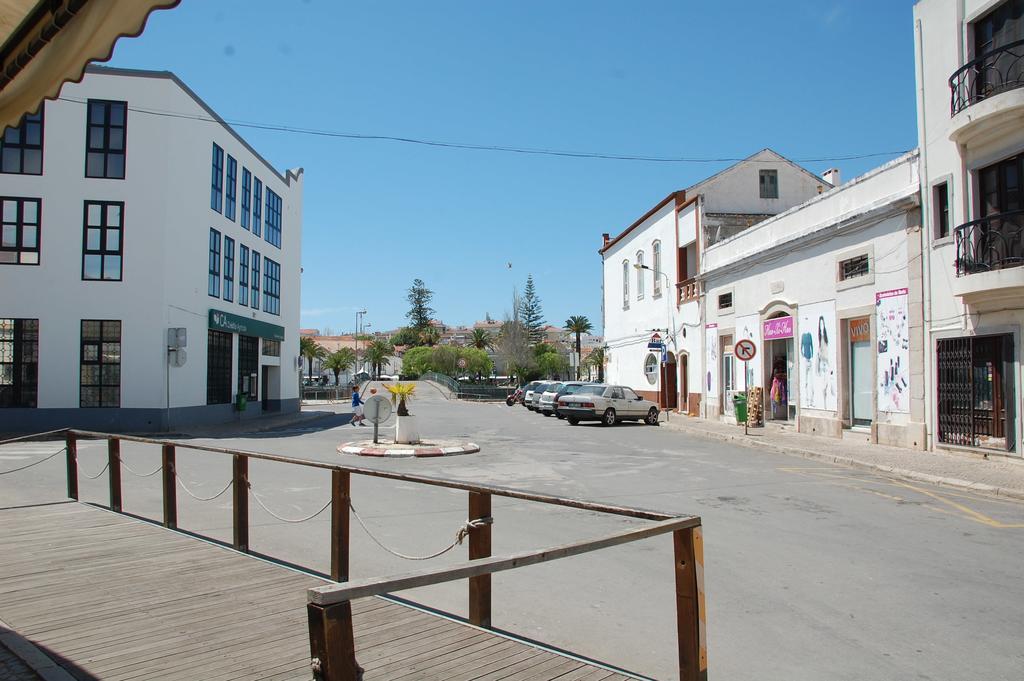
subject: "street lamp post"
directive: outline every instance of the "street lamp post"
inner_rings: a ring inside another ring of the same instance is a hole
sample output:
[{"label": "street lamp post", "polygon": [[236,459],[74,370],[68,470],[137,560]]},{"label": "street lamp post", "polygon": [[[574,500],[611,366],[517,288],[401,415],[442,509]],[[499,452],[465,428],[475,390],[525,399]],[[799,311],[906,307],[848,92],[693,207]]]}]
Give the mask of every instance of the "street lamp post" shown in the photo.
[{"label": "street lamp post", "polygon": [[[633,267],[638,270],[644,270],[651,271],[656,276],[661,275],[665,280],[665,290],[663,294],[666,300],[666,305],[670,327],[668,331],[668,336],[671,341],[675,357],[678,359],[678,346],[676,336],[676,330],[670,297],[671,291],[671,284],[667,274],[661,271],[655,270],[649,266],[638,263],[634,263]],[[668,394],[666,390],[665,396],[667,402],[668,400]],[[668,418],[668,411],[666,408],[666,418]]]},{"label": "street lamp post", "polygon": [[360,363],[358,351],[359,337],[361,334],[361,317],[367,313],[366,309],[356,310],[356,328],[354,336],[355,336],[355,352],[356,356],[355,369],[355,374],[359,374]]}]

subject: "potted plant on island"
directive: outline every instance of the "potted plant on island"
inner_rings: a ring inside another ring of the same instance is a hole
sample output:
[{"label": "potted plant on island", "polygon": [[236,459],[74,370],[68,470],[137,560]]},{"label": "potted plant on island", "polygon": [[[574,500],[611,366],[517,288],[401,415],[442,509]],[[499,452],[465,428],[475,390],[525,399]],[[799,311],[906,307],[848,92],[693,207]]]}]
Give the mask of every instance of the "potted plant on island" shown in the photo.
[{"label": "potted plant on island", "polygon": [[397,419],[395,443],[400,444],[415,444],[421,442],[414,416],[409,413],[406,402],[411,399],[416,387],[414,383],[385,383],[384,386],[392,396],[392,402],[397,404]]}]

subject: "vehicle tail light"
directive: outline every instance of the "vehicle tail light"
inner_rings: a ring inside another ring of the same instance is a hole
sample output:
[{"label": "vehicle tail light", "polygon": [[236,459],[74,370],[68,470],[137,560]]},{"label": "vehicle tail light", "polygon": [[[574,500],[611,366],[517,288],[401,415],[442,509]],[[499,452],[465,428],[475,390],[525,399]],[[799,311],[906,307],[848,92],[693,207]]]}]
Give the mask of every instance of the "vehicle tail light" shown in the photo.
[{"label": "vehicle tail light", "polygon": [[580,406],[586,408],[594,408],[594,403],[590,402],[584,402],[579,405]]}]

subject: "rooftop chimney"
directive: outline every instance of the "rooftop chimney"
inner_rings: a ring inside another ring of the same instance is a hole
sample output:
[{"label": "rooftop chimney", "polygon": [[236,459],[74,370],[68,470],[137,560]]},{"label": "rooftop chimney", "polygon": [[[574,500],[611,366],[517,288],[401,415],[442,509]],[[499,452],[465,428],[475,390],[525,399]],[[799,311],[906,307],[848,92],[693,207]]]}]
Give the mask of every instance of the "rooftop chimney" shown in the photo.
[{"label": "rooftop chimney", "polygon": [[607,246],[610,240],[610,235],[607,233],[603,233],[602,236],[603,242],[603,246]]},{"label": "rooftop chimney", "polygon": [[840,173],[839,169],[835,168],[830,168],[822,174],[823,179],[834,187],[841,185]]}]

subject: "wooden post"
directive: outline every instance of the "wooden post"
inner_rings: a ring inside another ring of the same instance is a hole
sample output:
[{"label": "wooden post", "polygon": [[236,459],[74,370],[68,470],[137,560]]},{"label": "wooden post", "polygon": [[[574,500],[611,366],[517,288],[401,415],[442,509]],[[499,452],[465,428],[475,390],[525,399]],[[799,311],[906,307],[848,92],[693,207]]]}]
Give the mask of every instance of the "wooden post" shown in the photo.
[{"label": "wooden post", "polygon": [[[469,578],[469,621],[476,626],[491,627],[491,575],[487,574]],[[491,557],[491,524],[473,528],[469,531],[469,560]],[[482,492],[469,492],[469,520],[491,519],[491,494]]]},{"label": "wooden post", "polygon": [[350,475],[349,471],[333,470],[332,475],[331,547],[331,579],[338,582],[345,582],[349,580],[349,541],[350,519],[349,509],[350,501]]},{"label": "wooden post", "polygon": [[311,660],[315,678],[319,681],[360,681],[362,670],[356,662],[351,605],[348,600],[340,603],[327,606],[321,606],[311,603],[307,605]]},{"label": "wooden post", "polygon": [[70,433],[66,435],[66,470],[68,497],[75,500],[79,500],[78,483],[77,452],[77,440],[75,436]]},{"label": "wooden post", "polygon": [[110,499],[110,510],[121,513],[122,507],[121,461],[120,456],[120,440],[112,437],[108,439],[108,472]]},{"label": "wooden post", "polygon": [[164,527],[172,529],[177,529],[176,480],[176,458],[174,445],[162,445],[162,452],[163,511]]},{"label": "wooden post", "polygon": [[236,453],[233,457],[233,545],[238,551],[248,552],[248,457]]},{"label": "wooden post", "polygon": [[707,681],[707,669],[706,625],[703,564],[703,551],[702,528],[698,527],[673,532],[675,572],[678,646],[680,681]]}]

